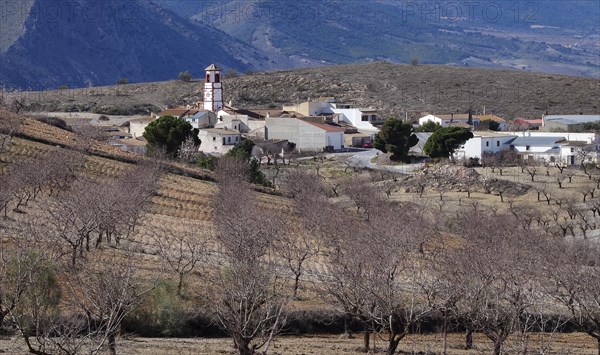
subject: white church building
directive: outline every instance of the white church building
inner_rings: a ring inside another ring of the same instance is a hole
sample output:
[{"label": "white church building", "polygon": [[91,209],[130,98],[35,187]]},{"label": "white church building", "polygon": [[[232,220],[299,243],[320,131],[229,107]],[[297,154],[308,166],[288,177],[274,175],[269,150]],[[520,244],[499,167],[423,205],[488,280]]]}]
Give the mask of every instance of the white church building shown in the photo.
[{"label": "white church building", "polygon": [[221,70],[214,65],[216,64],[212,64],[205,69],[206,73],[206,78],[204,86],[204,109],[212,112],[216,113],[223,108],[223,88],[221,80]]}]

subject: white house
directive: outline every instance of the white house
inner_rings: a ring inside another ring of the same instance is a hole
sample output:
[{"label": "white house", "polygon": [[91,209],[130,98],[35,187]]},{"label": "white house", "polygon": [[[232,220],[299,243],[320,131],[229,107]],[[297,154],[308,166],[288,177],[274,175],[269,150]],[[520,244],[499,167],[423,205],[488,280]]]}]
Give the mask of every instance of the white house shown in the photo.
[{"label": "white house", "polygon": [[241,135],[238,131],[226,129],[214,128],[208,128],[206,129],[200,129],[198,136],[201,141],[201,144],[199,150],[205,153],[216,154],[225,154],[237,144],[241,142]]},{"label": "white house", "polygon": [[210,111],[204,110],[191,109],[183,108],[174,108],[162,111],[156,114],[157,117],[166,116],[168,115],[184,119],[191,124],[193,128],[200,129],[214,126],[217,122],[217,118],[216,114]]},{"label": "white house", "polygon": [[490,132],[486,131],[484,132],[474,132],[474,137],[470,139],[461,147],[455,151],[454,158],[476,158],[481,159],[483,153],[488,152],[494,153],[510,149],[510,143],[517,137],[512,134],[506,134],[498,132]]},{"label": "white house", "polygon": [[582,159],[588,162],[598,162],[598,157],[600,150],[600,135],[593,133],[539,132],[474,132],[474,137],[466,142],[465,144],[455,151],[454,158],[481,158],[484,152],[497,152],[511,150],[516,152],[524,159],[550,162],[561,161],[568,165],[580,164]]},{"label": "white house", "polygon": [[326,98],[316,101],[309,101],[294,105],[289,105],[283,106],[283,110],[292,113],[298,113],[304,116],[335,115],[339,121],[353,126],[360,130],[376,134],[379,129],[373,123],[382,121],[382,120],[377,110],[372,108],[356,108],[349,104],[338,103],[332,98]]},{"label": "white house", "polygon": [[[429,114],[422,117],[418,120],[420,127],[426,123],[431,121],[440,125],[444,127],[452,126],[454,124],[468,124],[468,119],[469,119],[468,115],[461,114],[441,115],[437,115]],[[475,125],[479,123],[480,119],[474,115],[472,115],[473,124]]]},{"label": "white house", "polygon": [[553,162],[561,159],[560,155],[561,151],[561,144],[566,140],[562,137],[556,136],[549,136],[545,137],[541,136],[519,136],[510,142],[510,148],[518,153],[523,159],[544,161],[549,162]]},{"label": "white house", "polygon": [[343,148],[344,140],[344,129],[340,127],[327,124],[319,123],[292,117],[278,117],[274,118],[268,117],[266,120],[266,139],[287,140],[296,144],[296,150],[320,151],[327,150],[338,150]]},{"label": "white house", "polygon": [[138,138],[142,137],[146,127],[157,118],[154,117],[148,117],[144,118],[131,120],[129,122],[129,134],[134,138]]}]

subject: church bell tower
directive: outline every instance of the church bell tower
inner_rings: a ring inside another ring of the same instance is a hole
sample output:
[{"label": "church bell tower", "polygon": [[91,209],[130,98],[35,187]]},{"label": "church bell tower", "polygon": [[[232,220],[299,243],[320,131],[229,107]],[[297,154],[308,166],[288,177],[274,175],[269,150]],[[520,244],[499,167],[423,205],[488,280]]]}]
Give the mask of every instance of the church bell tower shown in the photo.
[{"label": "church bell tower", "polygon": [[221,80],[221,70],[214,65],[216,64],[212,64],[205,69],[206,73],[206,80],[204,86],[204,109],[211,111],[216,113],[223,108],[223,92]]}]

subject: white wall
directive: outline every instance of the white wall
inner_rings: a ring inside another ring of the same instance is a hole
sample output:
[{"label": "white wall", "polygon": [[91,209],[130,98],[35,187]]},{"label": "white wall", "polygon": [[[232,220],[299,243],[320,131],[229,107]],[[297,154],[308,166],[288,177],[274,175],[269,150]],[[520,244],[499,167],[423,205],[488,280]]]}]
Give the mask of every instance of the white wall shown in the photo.
[{"label": "white wall", "polygon": [[475,136],[464,143],[462,148],[455,151],[454,158],[477,158],[481,159],[484,152],[489,152],[496,153],[502,151],[506,151],[510,149],[510,145],[506,143],[516,137],[514,136]]},{"label": "white wall", "polygon": [[139,121],[141,122],[130,121],[129,129],[129,133],[131,134],[133,138],[137,138],[142,137],[146,127],[148,126],[150,122],[148,121]]},{"label": "white wall", "polygon": [[344,121],[352,125],[358,129],[377,130],[377,127],[373,126],[370,121],[362,121],[362,112],[358,109],[354,108],[348,109],[343,109],[331,108],[332,113],[337,113],[342,115],[341,118]]},{"label": "white wall", "polygon": [[329,145],[333,146],[333,149],[337,150],[342,149],[344,142],[344,132],[326,132],[327,145]]},{"label": "white wall", "polygon": [[425,124],[427,122],[432,121],[441,125],[442,125],[442,120],[439,118],[435,116],[430,114],[420,118],[419,121],[419,125],[421,126]]},{"label": "white wall", "polygon": [[266,118],[266,139],[284,139],[296,144],[296,148],[300,150],[322,151],[327,144],[327,140],[326,131],[296,118],[282,117],[276,118]]},{"label": "white wall", "polygon": [[[241,141],[241,136],[238,134],[223,135],[205,130],[200,130],[198,136],[201,141],[201,144],[199,150],[206,153],[219,154],[225,154],[237,144]],[[226,144],[224,146],[223,142],[223,138],[225,138]],[[228,144],[228,138],[230,138],[230,142]]]}]

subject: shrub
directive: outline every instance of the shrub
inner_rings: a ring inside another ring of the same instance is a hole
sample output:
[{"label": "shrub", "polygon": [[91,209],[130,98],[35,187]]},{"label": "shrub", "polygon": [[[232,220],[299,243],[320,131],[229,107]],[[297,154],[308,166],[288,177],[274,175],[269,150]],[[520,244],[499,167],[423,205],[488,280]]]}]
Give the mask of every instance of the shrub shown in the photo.
[{"label": "shrub", "polygon": [[184,329],[186,321],[186,315],[181,298],[177,294],[177,287],[173,281],[161,280],[157,284],[151,295],[147,299],[133,314],[124,321],[124,326],[127,330],[141,335],[174,337],[184,335]]},{"label": "shrub", "polygon": [[179,80],[186,82],[190,82],[192,79],[193,78],[191,73],[188,71],[183,71],[185,72],[180,72],[178,78],[179,76]]},{"label": "shrub", "polygon": [[181,145],[190,137],[193,139],[195,144],[199,146],[200,142],[198,135],[198,129],[193,129],[191,124],[180,118],[172,116],[162,116],[148,125],[144,131],[143,136],[147,142],[148,155],[152,155],[156,150],[163,150],[169,157],[173,158],[177,157]]},{"label": "shrub", "polygon": [[229,79],[239,77],[240,74],[234,69],[228,69],[224,74],[223,78],[225,79]]},{"label": "shrub", "polygon": [[124,85],[129,83],[129,81],[127,77],[122,77],[118,79],[116,83],[118,85]]},{"label": "shrub", "polygon": [[218,159],[217,157],[211,155],[205,154],[204,154],[197,158],[196,165],[201,168],[213,171],[215,169]]}]

